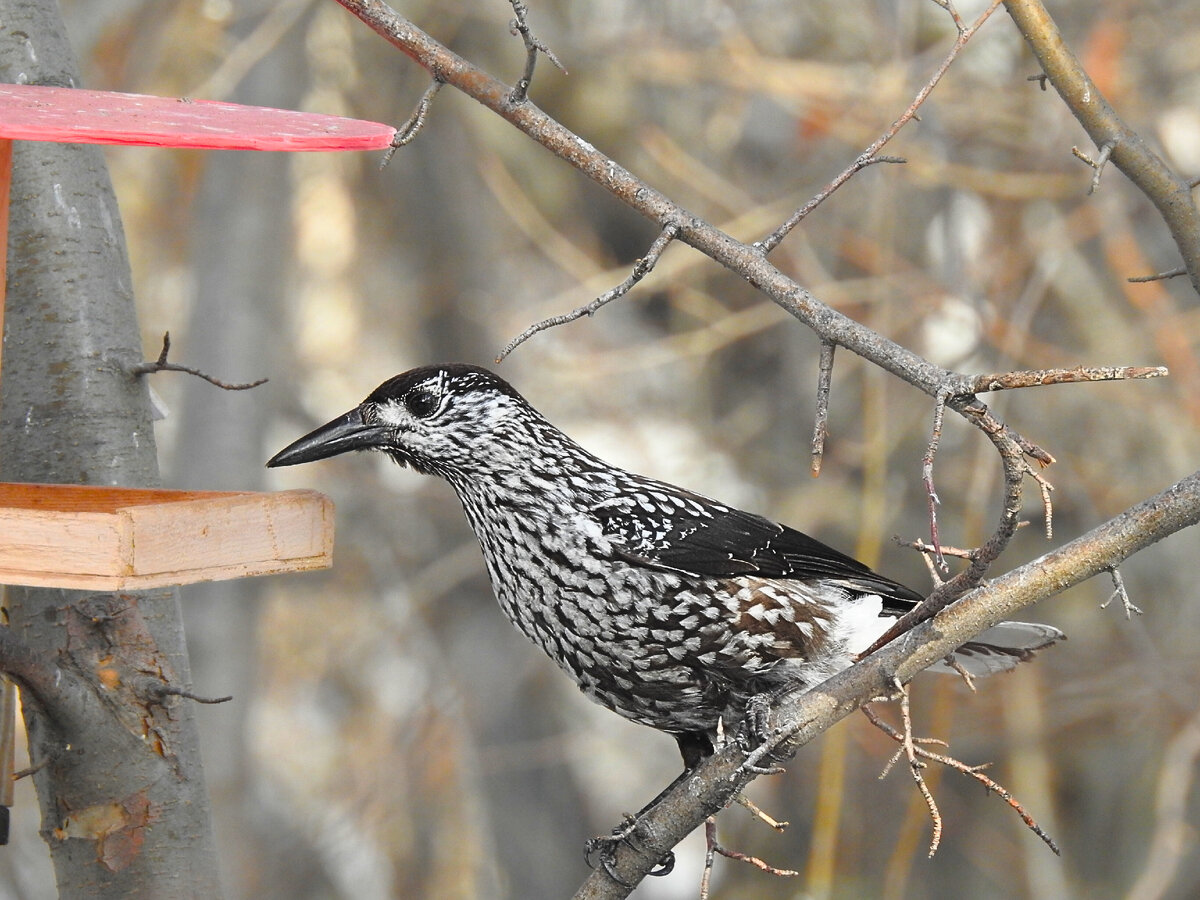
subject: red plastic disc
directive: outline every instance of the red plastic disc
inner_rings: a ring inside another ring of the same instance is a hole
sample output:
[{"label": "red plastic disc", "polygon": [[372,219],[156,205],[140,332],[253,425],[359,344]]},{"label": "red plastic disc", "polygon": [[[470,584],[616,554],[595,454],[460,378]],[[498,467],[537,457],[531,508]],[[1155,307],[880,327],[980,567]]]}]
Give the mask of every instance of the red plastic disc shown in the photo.
[{"label": "red plastic disc", "polygon": [[295,111],[211,101],[30,85],[0,85],[0,138],[63,142],[219,149],[294,151],[361,150],[388,148],[396,130],[392,126],[368,121]]}]

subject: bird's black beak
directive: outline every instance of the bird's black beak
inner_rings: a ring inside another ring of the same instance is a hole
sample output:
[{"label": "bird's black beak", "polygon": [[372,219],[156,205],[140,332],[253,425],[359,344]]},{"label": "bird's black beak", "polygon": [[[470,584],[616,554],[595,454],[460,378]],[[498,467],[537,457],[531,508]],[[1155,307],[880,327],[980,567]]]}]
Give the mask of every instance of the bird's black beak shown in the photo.
[{"label": "bird's black beak", "polygon": [[359,407],[320,427],[289,445],[274,456],[266,463],[267,467],[287,466],[319,460],[355,450],[381,449],[386,429],[376,425],[368,425],[364,421]]}]

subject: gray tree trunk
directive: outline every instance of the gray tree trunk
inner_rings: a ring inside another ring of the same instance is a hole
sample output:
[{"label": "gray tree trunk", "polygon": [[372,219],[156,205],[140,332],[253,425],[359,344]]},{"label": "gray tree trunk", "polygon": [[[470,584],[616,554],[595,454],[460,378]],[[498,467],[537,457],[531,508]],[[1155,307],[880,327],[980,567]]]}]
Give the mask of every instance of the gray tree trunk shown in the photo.
[{"label": "gray tree trunk", "polygon": [[[104,594],[44,589],[8,588],[12,631],[53,670],[54,678],[24,683],[23,700],[43,824],[62,897],[214,897],[219,895],[209,810],[191,702],[163,690],[189,686],[189,674],[177,590]],[[100,149],[95,147],[24,142],[15,147],[2,379],[0,383],[0,477],[6,480],[137,486],[157,485],[158,469],[146,387],[129,369],[143,358],[120,217]],[[54,0],[0,0],[0,81],[79,86],[79,76]]]}]

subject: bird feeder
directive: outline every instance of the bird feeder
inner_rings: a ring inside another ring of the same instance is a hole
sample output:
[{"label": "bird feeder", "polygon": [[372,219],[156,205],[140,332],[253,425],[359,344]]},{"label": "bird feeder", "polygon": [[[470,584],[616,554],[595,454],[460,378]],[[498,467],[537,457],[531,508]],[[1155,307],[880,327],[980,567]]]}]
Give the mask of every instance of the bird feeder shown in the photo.
[{"label": "bird feeder", "polygon": [[[248,492],[206,492],[41,484],[0,484],[0,584],[108,591],[147,588],[323,568],[332,564],[333,502],[316,491]],[[0,331],[2,335],[13,140],[26,140],[208,149],[319,151],[384,149],[390,146],[397,130],[385,124],[331,116],[210,101],[29,85],[0,85]],[[0,806],[5,814],[12,803],[12,762],[15,698],[9,684],[0,709],[0,757]]]}]

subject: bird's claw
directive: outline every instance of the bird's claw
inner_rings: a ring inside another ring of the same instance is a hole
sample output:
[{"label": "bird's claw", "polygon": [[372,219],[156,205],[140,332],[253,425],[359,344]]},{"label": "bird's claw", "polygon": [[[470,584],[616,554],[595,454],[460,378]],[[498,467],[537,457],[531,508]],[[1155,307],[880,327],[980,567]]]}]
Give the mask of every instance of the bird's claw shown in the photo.
[{"label": "bird's claw", "polygon": [[[607,836],[597,836],[588,840],[585,845],[585,861],[589,867],[596,868],[597,864],[615,881],[622,886],[629,888],[635,886],[625,881],[616,871],[616,861],[617,847],[623,843],[638,853],[645,848],[635,839],[640,827],[644,824],[635,816],[625,814],[623,823]],[[668,850],[647,874],[651,876],[665,876],[673,870],[675,865],[675,856],[673,851]],[[597,856],[597,862],[593,863],[593,856]]]},{"label": "bird's claw", "polygon": [[[746,704],[743,726],[738,731],[736,737],[739,746],[747,755],[734,778],[742,773],[747,772],[757,775],[771,775],[784,773],[785,769],[779,766],[770,764],[770,758],[773,752],[788,735],[783,728],[771,728],[770,722],[772,697],[767,694],[757,694],[750,697]],[[766,759],[767,765],[761,764]]]}]

